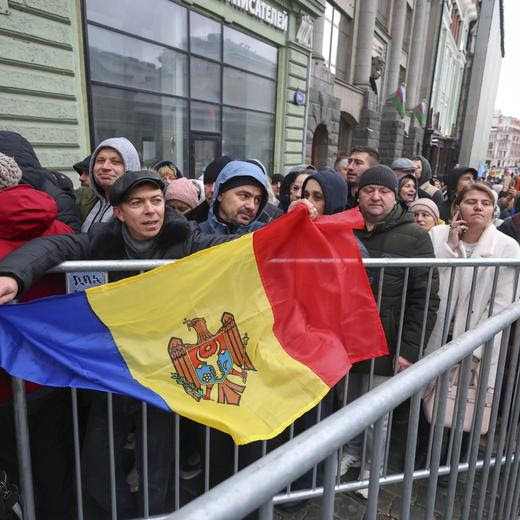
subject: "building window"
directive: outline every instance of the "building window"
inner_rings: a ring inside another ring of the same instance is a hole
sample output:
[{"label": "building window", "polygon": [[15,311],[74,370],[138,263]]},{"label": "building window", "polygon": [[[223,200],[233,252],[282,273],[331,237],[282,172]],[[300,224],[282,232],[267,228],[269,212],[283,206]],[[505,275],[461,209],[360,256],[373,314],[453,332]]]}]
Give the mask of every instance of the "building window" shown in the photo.
[{"label": "building window", "polygon": [[322,54],[331,72],[344,81],[348,83],[351,66],[352,48],[353,20],[347,15],[338,9],[333,5],[327,2],[325,14],[323,39]]},{"label": "building window", "polygon": [[458,44],[459,42],[460,31],[461,25],[461,21],[458,9],[455,1],[452,0],[451,19],[450,29],[454,39],[455,43]]},{"label": "building window", "polygon": [[412,23],[413,19],[413,11],[407,3],[406,10],[406,15],[404,32],[403,39],[403,49],[407,54],[410,48],[411,34]]},{"label": "building window", "polygon": [[389,18],[390,0],[378,0],[377,15],[377,21],[379,21],[383,27],[388,28],[389,24]]},{"label": "building window", "polygon": [[204,134],[221,144],[214,149],[239,159],[258,158],[270,172],[273,166],[278,60],[278,48],[169,0],[150,0],[146,3],[129,0],[86,0],[92,118],[95,144],[106,138],[120,135],[129,138],[140,154],[145,167],[161,159],[172,160],[185,172],[200,176],[200,161],[188,154],[197,147],[189,145]]}]

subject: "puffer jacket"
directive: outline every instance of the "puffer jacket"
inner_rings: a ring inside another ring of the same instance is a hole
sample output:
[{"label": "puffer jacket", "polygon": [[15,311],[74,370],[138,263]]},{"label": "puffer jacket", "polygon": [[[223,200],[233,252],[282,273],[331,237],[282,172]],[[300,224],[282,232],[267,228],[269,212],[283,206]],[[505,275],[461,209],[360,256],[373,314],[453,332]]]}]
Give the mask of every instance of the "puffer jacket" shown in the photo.
[{"label": "puffer jacket", "polygon": [[[432,243],[429,234],[417,225],[413,216],[404,203],[398,203],[384,221],[378,224],[370,231],[365,228],[354,233],[366,247],[371,258],[431,258],[435,257]],[[385,268],[380,309],[380,315],[387,341],[390,355],[381,357],[375,359],[375,375],[390,376],[394,375],[394,355],[396,354],[402,297],[405,279],[405,268]],[[409,273],[401,343],[400,348],[400,355],[413,363],[419,359],[421,334],[428,282],[428,268],[410,268]],[[426,333],[423,346],[426,345],[435,324],[439,302],[438,291],[439,285],[437,269],[433,271],[432,281],[426,323]],[[367,269],[371,281],[372,289],[376,298],[378,293],[380,268]],[[353,366],[354,372],[370,373],[370,361],[364,361]]]},{"label": "puffer jacket", "polygon": [[75,231],[79,231],[81,227],[79,213],[75,203],[75,196],[72,187],[68,188],[57,178],[58,173],[48,171],[42,167],[31,144],[21,135],[15,132],[7,131],[0,131],[0,152],[15,159],[22,172],[22,183],[29,184],[34,188],[50,195],[56,202],[58,210],[57,219],[71,227]]},{"label": "puffer jacket", "polygon": [[[73,232],[70,227],[56,219],[57,213],[57,204],[51,196],[26,184],[22,184],[0,190],[0,259],[5,257],[31,239],[38,237]],[[65,285],[63,275],[55,274],[50,274],[32,287],[20,300],[27,301],[45,296],[65,293]],[[0,402],[11,399],[11,381],[9,376],[0,369]],[[25,384],[27,393],[31,393],[41,386],[29,382]]]}]

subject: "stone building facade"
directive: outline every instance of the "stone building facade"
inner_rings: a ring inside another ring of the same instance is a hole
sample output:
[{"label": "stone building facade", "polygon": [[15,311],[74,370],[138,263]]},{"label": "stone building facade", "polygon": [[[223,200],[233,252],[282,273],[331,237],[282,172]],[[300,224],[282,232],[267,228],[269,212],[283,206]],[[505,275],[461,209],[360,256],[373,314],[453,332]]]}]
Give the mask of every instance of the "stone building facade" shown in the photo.
[{"label": "stone building facade", "polygon": [[[327,0],[324,16],[315,21],[313,36],[313,72],[311,79],[309,115],[313,115],[306,132],[306,161],[315,161],[316,139],[320,140],[323,149],[324,125],[328,138],[327,157],[331,166],[333,157],[346,154],[353,145],[367,145],[378,149],[383,163],[390,164],[395,158],[425,153],[437,167],[457,158],[454,154],[447,157],[440,147],[458,149],[452,142],[461,136],[456,129],[461,108],[461,93],[464,88],[463,77],[468,60],[470,31],[477,18],[477,0],[453,0],[449,2],[438,2],[431,0]],[[406,113],[402,119],[387,98],[402,85],[406,90]],[[414,115],[414,110],[423,101],[429,114],[427,128],[423,128]],[[323,103],[322,109],[315,104]]]}]

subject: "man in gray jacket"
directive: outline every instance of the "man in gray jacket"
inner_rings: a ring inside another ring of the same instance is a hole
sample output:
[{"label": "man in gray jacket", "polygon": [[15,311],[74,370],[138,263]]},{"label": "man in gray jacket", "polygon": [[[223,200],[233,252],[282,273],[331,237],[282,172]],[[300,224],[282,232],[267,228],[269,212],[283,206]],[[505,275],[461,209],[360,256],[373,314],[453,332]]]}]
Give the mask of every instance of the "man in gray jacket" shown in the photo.
[{"label": "man in gray jacket", "polygon": [[95,222],[108,222],[113,216],[112,207],[109,202],[108,193],[115,181],[127,171],[136,171],[140,169],[140,163],[137,151],[130,141],[122,136],[104,140],[95,149],[90,160],[89,173],[90,188],[98,198],[88,200],[88,207],[80,207],[81,214],[86,216],[82,224],[81,231],[86,233]]}]

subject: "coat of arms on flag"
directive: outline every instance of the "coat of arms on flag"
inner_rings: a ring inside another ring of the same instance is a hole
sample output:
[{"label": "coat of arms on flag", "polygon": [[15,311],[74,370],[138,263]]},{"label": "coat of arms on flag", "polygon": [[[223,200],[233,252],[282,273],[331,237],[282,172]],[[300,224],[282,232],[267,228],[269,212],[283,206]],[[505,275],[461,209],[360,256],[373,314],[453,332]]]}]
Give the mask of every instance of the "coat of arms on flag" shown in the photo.
[{"label": "coat of arms on flag", "polygon": [[[239,405],[241,396],[244,391],[247,378],[247,371],[255,369],[246,351],[248,339],[247,333],[241,337],[233,315],[226,312],[221,316],[222,327],[214,334],[209,333],[205,318],[184,319],[188,329],[194,329],[197,334],[197,344],[185,344],[181,338],[171,337],[168,347],[168,351],[176,371],[172,375],[172,379],[183,386],[184,390],[197,401],[201,399],[210,400],[213,387],[217,385],[217,403]],[[243,385],[229,380],[230,375],[239,377]]]}]

